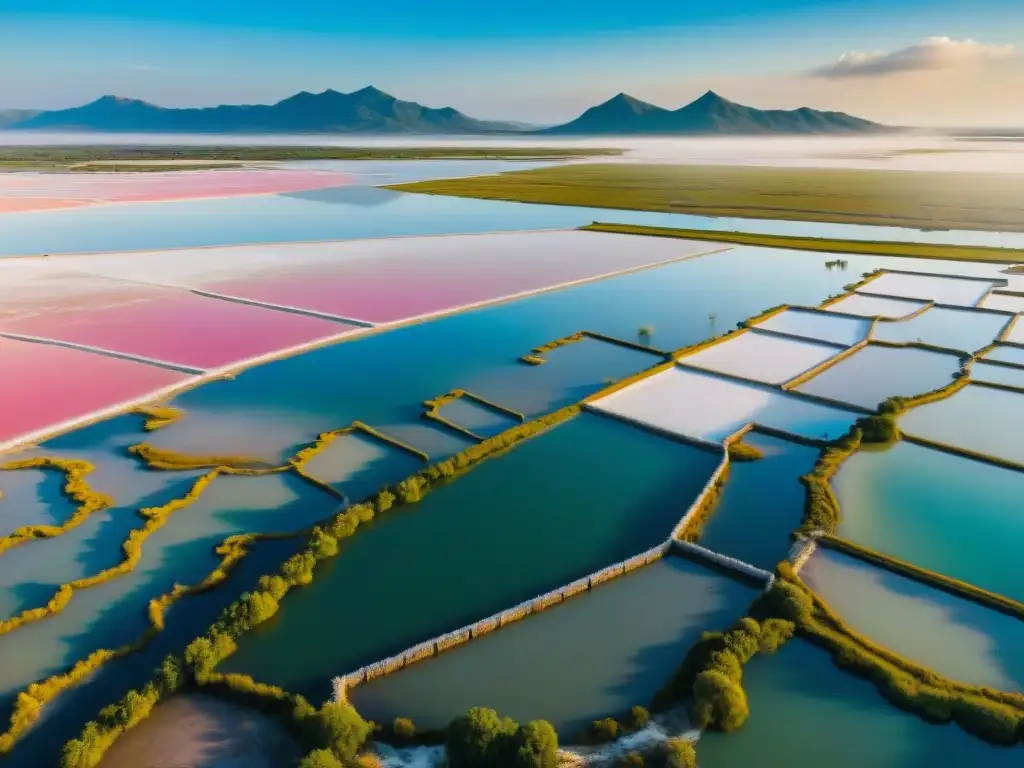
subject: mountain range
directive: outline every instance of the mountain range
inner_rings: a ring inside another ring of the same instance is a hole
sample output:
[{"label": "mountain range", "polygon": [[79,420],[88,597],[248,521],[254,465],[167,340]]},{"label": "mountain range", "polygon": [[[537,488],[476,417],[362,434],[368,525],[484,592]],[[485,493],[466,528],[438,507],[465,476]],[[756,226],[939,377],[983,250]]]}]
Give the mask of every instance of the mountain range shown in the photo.
[{"label": "mountain range", "polygon": [[884,126],[840,112],[829,112],[803,108],[792,110],[762,110],[735,103],[709,90],[699,98],[677,110],[668,110],[621,93],[609,100],[588,110],[578,118],[566,124],[546,129],[543,133],[555,135],[645,134],[654,135],[697,135],[826,134],[875,132],[885,130]]},{"label": "mountain range", "polygon": [[330,89],[317,94],[304,91],[271,105],[227,105],[205,108],[165,108],[139,100],[107,95],[80,107],[52,111],[0,110],[0,128],[29,130],[92,131],[151,133],[356,133],[480,134],[529,133],[540,135],[694,135],[809,134],[859,133],[885,130],[884,126],[839,112],[824,112],[806,108],[794,110],[761,110],[734,103],[710,91],[678,110],[668,110],[623,94],[591,108],[570,123],[538,130],[521,123],[478,120],[450,107],[436,109],[400,100],[372,86],[347,94]]}]

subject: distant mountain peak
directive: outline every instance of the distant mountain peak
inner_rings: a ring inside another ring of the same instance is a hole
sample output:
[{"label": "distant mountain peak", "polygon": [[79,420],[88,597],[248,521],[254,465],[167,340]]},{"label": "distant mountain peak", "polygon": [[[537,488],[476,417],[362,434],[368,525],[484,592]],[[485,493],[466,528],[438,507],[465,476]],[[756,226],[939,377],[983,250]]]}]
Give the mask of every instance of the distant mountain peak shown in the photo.
[{"label": "distant mountain peak", "polygon": [[573,122],[546,130],[551,133],[584,135],[588,134],[727,135],[856,133],[882,130],[883,126],[840,113],[805,109],[789,111],[781,110],[760,110],[730,101],[711,89],[696,99],[673,112],[622,93],[588,110]]},{"label": "distant mountain peak", "polygon": [[393,99],[394,97],[372,85],[369,85],[350,94],[352,96],[357,96],[365,98],[369,98],[373,97],[380,98]]},{"label": "distant mountain peak", "polygon": [[79,107],[35,114],[7,112],[0,114],[0,123],[9,128],[28,129],[63,129],[111,131],[205,133],[346,133],[350,132],[460,134],[479,134],[516,131],[516,127],[505,123],[477,120],[449,107],[434,109],[412,102],[403,102],[371,85],[349,94],[330,89],[317,93],[302,91],[271,105],[225,105],[209,108],[164,108],[133,99],[109,95]]}]

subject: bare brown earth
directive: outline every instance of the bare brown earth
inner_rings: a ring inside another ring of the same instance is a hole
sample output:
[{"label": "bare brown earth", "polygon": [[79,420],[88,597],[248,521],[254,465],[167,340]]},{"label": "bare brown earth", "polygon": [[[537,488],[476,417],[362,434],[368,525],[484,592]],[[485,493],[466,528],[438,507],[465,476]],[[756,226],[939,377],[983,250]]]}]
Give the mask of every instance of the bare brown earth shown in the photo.
[{"label": "bare brown earth", "polygon": [[109,750],[100,764],[100,768],[279,768],[293,764],[299,756],[298,746],[282,729],[278,722],[257,712],[201,694],[183,694],[159,705],[149,717],[123,735]]}]

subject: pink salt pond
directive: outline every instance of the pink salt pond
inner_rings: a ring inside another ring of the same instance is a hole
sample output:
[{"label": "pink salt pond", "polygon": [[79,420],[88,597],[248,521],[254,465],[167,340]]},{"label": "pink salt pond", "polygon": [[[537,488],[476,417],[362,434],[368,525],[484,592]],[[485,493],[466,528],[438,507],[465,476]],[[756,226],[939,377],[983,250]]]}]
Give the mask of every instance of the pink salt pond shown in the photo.
[{"label": "pink salt pond", "polygon": [[351,183],[352,177],[346,174],[316,171],[261,169],[247,169],[123,173],[8,174],[0,176],[0,213],[89,205],[105,202],[141,202],[282,193],[341,186]]},{"label": "pink salt pond", "polygon": [[395,321],[518,295],[717,250],[705,243],[575,231],[389,239],[304,246],[307,251],[319,250],[318,258],[304,258],[303,246],[288,246],[289,259],[263,263],[261,269],[249,271],[252,277],[203,281],[203,288],[212,292],[378,323]]},{"label": "pink salt pond", "polygon": [[352,326],[324,319],[200,296],[183,290],[140,285],[99,278],[24,268],[5,271],[12,279],[22,270],[28,279],[0,291],[0,331],[73,343],[200,369],[215,368],[357,329]]},{"label": "pink salt pond", "polygon": [[154,366],[58,346],[0,338],[0,441],[5,441],[87,416],[93,412],[143,397],[185,379],[185,374]]}]

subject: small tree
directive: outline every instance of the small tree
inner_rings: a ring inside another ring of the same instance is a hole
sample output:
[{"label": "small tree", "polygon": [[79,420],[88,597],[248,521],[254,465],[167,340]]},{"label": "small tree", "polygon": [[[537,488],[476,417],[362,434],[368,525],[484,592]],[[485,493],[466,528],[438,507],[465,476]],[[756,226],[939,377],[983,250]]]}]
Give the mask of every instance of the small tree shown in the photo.
[{"label": "small tree", "polygon": [[394,719],[392,726],[392,731],[397,738],[404,740],[408,740],[413,738],[416,733],[416,728],[414,724],[410,719],[398,717]]},{"label": "small tree", "polygon": [[692,741],[685,739],[672,739],[667,742],[667,755],[665,763],[665,768],[697,768],[697,763],[696,752]]},{"label": "small tree", "polygon": [[320,727],[322,743],[329,744],[334,753],[344,761],[353,759],[370,733],[371,725],[363,720],[352,706],[343,702],[328,702],[322,706],[318,713],[317,718]]},{"label": "small tree", "polygon": [[593,721],[590,727],[590,734],[595,741],[602,742],[612,741],[619,737],[620,729],[617,721],[610,717],[599,720]]},{"label": "small tree", "polygon": [[549,722],[542,720],[534,720],[521,727],[514,738],[515,747],[513,762],[515,768],[555,768],[558,763],[558,738],[555,729]]},{"label": "small tree", "polygon": [[449,727],[446,742],[446,752],[450,768],[481,768],[500,765],[508,744],[508,738],[516,732],[517,727],[514,721],[501,718],[493,708],[471,708],[466,714],[455,719]]},{"label": "small tree", "polygon": [[323,749],[319,749],[311,752],[304,756],[298,764],[298,768],[344,768],[343,762],[336,757],[330,750]]}]

